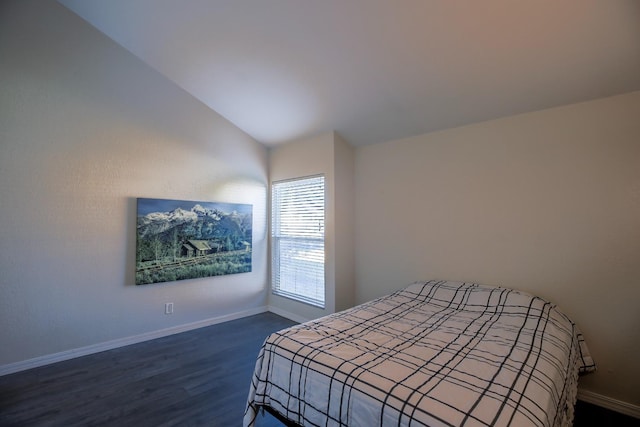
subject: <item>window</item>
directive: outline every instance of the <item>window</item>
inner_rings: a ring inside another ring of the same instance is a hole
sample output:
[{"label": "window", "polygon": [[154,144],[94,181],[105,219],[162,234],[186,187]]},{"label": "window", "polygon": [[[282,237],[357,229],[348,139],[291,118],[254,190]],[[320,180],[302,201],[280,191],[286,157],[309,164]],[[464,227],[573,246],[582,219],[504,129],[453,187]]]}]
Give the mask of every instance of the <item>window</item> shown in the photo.
[{"label": "window", "polygon": [[324,308],[325,299],[324,242],[325,193],[324,184],[324,176],[314,176],[299,179],[276,182],[272,183],[272,216],[271,237],[272,293]]}]

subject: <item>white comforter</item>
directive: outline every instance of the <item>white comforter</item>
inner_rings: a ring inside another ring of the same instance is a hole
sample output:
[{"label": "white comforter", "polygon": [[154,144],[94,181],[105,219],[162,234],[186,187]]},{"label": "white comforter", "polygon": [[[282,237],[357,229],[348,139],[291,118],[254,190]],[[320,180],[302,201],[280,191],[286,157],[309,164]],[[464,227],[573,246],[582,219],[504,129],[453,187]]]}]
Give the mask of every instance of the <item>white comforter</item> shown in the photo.
[{"label": "white comforter", "polygon": [[244,425],[252,426],[261,406],[268,406],[292,422],[306,426],[571,426],[579,373],[596,369],[576,325],[552,304],[542,299],[515,290],[466,283],[429,281],[414,284],[400,291],[339,313],[277,332],[268,337],[259,354],[250,390]]}]

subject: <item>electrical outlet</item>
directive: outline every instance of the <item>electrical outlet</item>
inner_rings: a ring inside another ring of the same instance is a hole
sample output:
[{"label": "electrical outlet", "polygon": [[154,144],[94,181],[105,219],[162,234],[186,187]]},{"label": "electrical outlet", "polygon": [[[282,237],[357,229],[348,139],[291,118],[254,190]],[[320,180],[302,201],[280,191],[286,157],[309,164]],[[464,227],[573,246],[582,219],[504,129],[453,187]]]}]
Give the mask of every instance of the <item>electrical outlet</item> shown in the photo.
[{"label": "electrical outlet", "polygon": [[170,303],[165,303],[165,314],[173,314],[174,306],[172,302]]}]

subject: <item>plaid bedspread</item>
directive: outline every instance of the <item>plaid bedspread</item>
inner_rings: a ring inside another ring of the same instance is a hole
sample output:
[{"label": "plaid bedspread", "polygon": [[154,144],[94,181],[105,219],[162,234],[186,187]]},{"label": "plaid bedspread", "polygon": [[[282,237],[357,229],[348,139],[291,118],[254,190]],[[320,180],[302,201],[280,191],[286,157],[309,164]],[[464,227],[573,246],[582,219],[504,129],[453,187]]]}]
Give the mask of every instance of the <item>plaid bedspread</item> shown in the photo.
[{"label": "plaid bedspread", "polygon": [[516,290],[455,282],[432,281],[415,284],[389,295],[338,313],[277,332],[267,338],[258,356],[244,419],[244,426],[252,426],[261,406],[268,406],[292,422],[307,426],[571,426],[579,373],[596,369],[581,335],[574,323],[549,302]]}]

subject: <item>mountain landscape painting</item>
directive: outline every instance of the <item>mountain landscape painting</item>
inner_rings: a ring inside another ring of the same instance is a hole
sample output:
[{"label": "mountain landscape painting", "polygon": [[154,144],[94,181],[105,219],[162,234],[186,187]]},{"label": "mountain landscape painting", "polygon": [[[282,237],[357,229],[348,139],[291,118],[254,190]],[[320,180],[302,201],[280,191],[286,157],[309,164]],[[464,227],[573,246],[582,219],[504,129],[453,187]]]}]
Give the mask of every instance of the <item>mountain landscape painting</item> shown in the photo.
[{"label": "mountain landscape painting", "polygon": [[140,285],[222,275],[250,272],[252,257],[252,205],[209,202],[137,198],[136,267],[135,284]]}]

